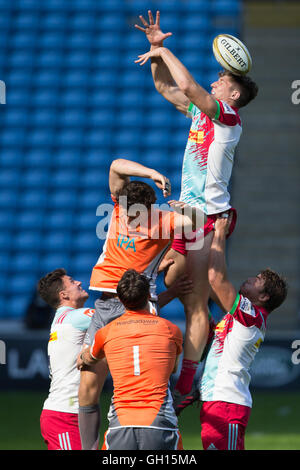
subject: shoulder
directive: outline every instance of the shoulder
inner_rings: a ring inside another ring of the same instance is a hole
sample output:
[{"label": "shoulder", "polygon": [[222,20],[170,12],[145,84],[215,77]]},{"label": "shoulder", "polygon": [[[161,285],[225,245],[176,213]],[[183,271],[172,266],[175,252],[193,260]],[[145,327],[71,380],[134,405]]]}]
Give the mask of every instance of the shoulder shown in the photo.
[{"label": "shoulder", "polygon": [[90,308],[78,308],[80,309],[75,309],[70,312],[68,316],[69,321],[72,325],[74,327],[77,329],[84,331],[89,327],[92,318],[95,312],[95,310]]},{"label": "shoulder", "polygon": [[216,101],[218,108],[217,115],[216,113],[215,119],[223,124],[230,126],[240,125],[241,127],[241,120],[239,115],[237,109],[230,106],[229,104],[222,100],[216,100]]},{"label": "shoulder", "polygon": [[229,313],[240,323],[247,327],[255,326],[258,328],[265,327],[267,312],[263,309],[259,307],[254,304],[246,297],[240,294],[238,294],[235,301],[234,305]]}]

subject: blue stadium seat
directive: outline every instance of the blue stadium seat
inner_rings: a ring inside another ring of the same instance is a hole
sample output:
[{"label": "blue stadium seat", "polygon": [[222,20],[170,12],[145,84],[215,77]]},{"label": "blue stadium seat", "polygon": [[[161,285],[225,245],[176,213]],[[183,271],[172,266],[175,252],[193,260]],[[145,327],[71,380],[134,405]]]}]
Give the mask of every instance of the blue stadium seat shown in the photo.
[{"label": "blue stadium seat", "polygon": [[0,232],[0,251],[8,252],[10,249],[12,245],[12,236],[10,231],[6,230],[7,231]]},{"label": "blue stadium seat", "polygon": [[[45,218],[44,212],[40,210],[38,212],[37,210],[33,211],[29,210],[31,211],[26,211],[22,212],[15,217],[15,224],[21,232],[22,231],[34,230],[33,231],[39,230],[43,228],[44,221],[46,217]],[[48,216],[47,219],[48,221]]]},{"label": "blue stadium seat", "polygon": [[33,149],[31,148],[25,156],[24,154],[24,161],[26,162],[27,168],[34,167],[45,167],[49,168],[52,164],[53,160],[53,156],[49,150],[45,148],[41,149]]},{"label": "blue stadium seat", "polygon": [[14,255],[10,261],[9,266],[9,271],[12,273],[18,273],[27,276],[28,274],[39,273],[39,256],[31,252],[27,253],[22,253],[22,252]]},{"label": "blue stadium seat", "polygon": [[14,169],[10,168],[8,169],[1,169],[0,174],[0,187],[4,189],[7,188],[15,188],[17,189],[20,183],[21,176],[20,172],[18,168]]},{"label": "blue stadium seat", "polygon": [[0,208],[8,210],[11,210],[16,207],[16,206],[18,202],[18,195],[14,188],[4,189],[0,189]]},{"label": "blue stadium seat", "polygon": [[111,141],[110,127],[106,128],[108,129],[96,129],[98,128],[88,130],[85,135],[84,137],[84,141],[85,145],[87,148],[91,148],[95,147],[101,149],[102,147],[109,146]]},{"label": "blue stadium seat", "polygon": [[41,258],[40,265],[40,269],[42,273],[47,273],[58,268],[63,268],[67,270],[68,272],[70,265],[70,257],[62,252],[60,253],[49,253],[43,257]]},{"label": "blue stadium seat", "polygon": [[76,190],[72,189],[73,190],[67,189],[62,189],[58,190],[58,188],[56,191],[49,195],[48,200],[48,207],[54,210],[60,209],[61,210],[68,210],[75,209],[78,202],[77,199],[77,194]]},{"label": "blue stadium seat", "polygon": [[49,184],[49,176],[48,172],[42,169],[38,169],[32,168],[30,170],[23,173],[22,178],[22,186],[26,188],[44,188],[48,186]]},{"label": "blue stadium seat", "polygon": [[56,189],[77,188],[79,179],[79,174],[78,169],[74,168],[74,169],[67,168],[69,169],[60,169],[56,171],[50,176],[48,177],[49,179],[49,183],[56,191]]},{"label": "blue stadium seat", "polygon": [[6,273],[7,271],[7,269],[10,264],[11,260],[11,255],[4,251],[1,251],[0,254],[0,268],[1,278],[3,274],[3,272]]},{"label": "blue stadium seat", "polygon": [[22,163],[23,158],[23,154],[22,150],[16,149],[18,150],[7,148],[5,148],[1,150],[1,166],[4,168],[16,167]]},{"label": "blue stadium seat", "polygon": [[14,228],[16,222],[16,218],[14,212],[10,210],[3,208],[2,208],[0,212],[0,231],[8,231]]},{"label": "blue stadium seat", "polygon": [[45,207],[46,207],[47,201],[47,194],[45,190],[41,190],[45,188],[39,188],[37,189],[30,189],[23,193],[21,198],[19,199],[18,204],[24,209],[37,209],[37,208],[41,209]]},{"label": "blue stadium seat", "polygon": [[76,250],[77,254],[79,252],[89,252],[93,254],[99,245],[99,240],[96,235],[96,225],[93,230],[86,231],[82,231],[78,232],[75,236],[72,237],[72,243],[71,245],[73,250]]},{"label": "blue stadium seat", "polygon": [[55,230],[51,232],[47,232],[43,237],[42,243],[44,248],[45,249],[49,252],[63,252],[67,251],[70,247],[71,237],[70,232],[69,232],[67,227],[64,228],[66,229],[59,231]]},{"label": "blue stadium seat", "polygon": [[42,236],[40,231],[38,230],[31,230],[27,231],[24,231],[17,233],[14,239],[14,248],[17,250],[21,252],[25,252],[26,251],[32,253],[36,252],[40,249],[42,240]]},{"label": "blue stadium seat", "polygon": [[47,214],[45,218],[45,229],[51,231],[60,231],[64,230],[69,231],[73,229],[76,225],[76,221],[77,217],[74,214],[74,210],[66,211],[61,211],[57,210]]},{"label": "blue stadium seat", "polygon": [[78,166],[82,161],[85,157],[80,154],[80,151],[76,148],[70,148],[64,149],[60,148],[52,157],[52,161],[54,166],[56,167],[60,167],[64,168],[69,167],[74,168]]},{"label": "blue stadium seat", "polygon": [[7,299],[5,311],[7,317],[13,319],[18,319],[18,318],[22,319],[30,302],[33,293],[35,288],[36,283],[34,279],[30,282],[26,283],[22,283],[22,277],[19,281],[15,281],[12,285],[11,289],[21,287],[20,291],[17,296],[15,294],[11,296],[6,297]]}]

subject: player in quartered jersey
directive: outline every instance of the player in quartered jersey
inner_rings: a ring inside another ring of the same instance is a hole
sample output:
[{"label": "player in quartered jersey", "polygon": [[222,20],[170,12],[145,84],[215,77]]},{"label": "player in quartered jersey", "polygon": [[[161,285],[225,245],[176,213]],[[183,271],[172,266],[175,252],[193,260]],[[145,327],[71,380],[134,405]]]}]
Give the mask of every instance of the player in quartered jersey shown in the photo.
[{"label": "player in quartered jersey", "polygon": [[50,387],[48,396],[43,405],[40,421],[42,435],[49,450],[81,450],[81,443],[78,422],[78,394],[80,375],[76,365],[78,355],[81,351],[85,335],[94,313],[93,309],[83,307],[89,295],[81,286],[81,282],[70,278],[64,269],[60,268],[53,271],[39,280],[38,287],[39,294],[49,305],[55,309],[55,313],[50,330],[50,336],[48,344],[48,350],[50,377]]},{"label": "player in quartered jersey", "polygon": [[109,427],[104,439],[103,450],[182,450],[182,442],[178,427],[178,421],[173,407],[169,384],[170,375],[175,371],[182,348],[182,334],[179,328],[169,321],[153,314],[149,308],[150,286],[148,278],[132,269],[125,272],[118,283],[117,290],[119,298],[126,310],[124,314],[97,331],[92,346],[84,350],[81,356],[80,368],[83,364],[90,365],[105,356],[113,381],[114,391],[108,416],[109,422]]},{"label": "player in quartered jersey", "polygon": [[256,276],[248,278],[241,286],[238,293],[227,277],[225,253],[226,236],[228,232],[230,222],[227,218],[219,216],[216,221],[209,261],[209,282],[218,296],[224,311],[228,312],[216,326],[200,382],[200,396],[203,403],[200,414],[201,428],[201,436],[204,449],[221,450],[243,450],[245,433],[252,406],[252,400],[249,388],[251,378],[249,370],[265,336],[268,315],[282,304],[287,294],[287,288],[285,280],[275,272],[269,269],[263,270]]},{"label": "player in quartered jersey", "polygon": [[140,56],[136,62],[143,65],[151,58],[151,70],[155,86],[158,92],[181,112],[192,119],[192,123],[184,156],[182,171],[182,183],[180,200],[202,209],[207,215],[207,222],[204,227],[190,237],[179,237],[175,239],[170,250],[166,256],[171,258],[175,261],[169,268],[165,277],[166,286],[185,271],[193,279],[194,291],[181,299],[185,309],[186,325],[184,356],[181,373],[175,388],[175,405],[183,399],[184,395],[190,392],[197,367],[207,341],[209,328],[208,319],[208,298],[213,295],[210,289],[207,275],[208,259],[213,233],[214,223],[218,214],[228,211],[233,214],[231,227],[228,236],[232,233],[236,222],[236,211],[231,206],[228,188],[234,160],[234,153],[242,132],[242,124],[237,110],[249,103],[257,95],[257,85],[248,77],[236,76],[227,71],[219,73],[219,79],[211,84],[211,94],[198,84],[186,68],[171,51],[163,46],[163,42],[171,33],[164,34],[160,28],[160,16],[158,11],[155,23],[152,14],[149,10],[149,23],[140,15],[144,28],[136,24],[137,28],[145,33],[151,45],[150,51]]}]

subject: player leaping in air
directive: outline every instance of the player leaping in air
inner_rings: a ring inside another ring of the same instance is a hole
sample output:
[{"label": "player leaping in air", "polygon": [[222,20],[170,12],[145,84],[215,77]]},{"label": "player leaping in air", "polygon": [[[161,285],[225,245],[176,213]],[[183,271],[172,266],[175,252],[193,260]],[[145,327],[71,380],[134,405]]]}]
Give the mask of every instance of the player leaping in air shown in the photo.
[{"label": "player leaping in air", "polygon": [[214,222],[217,215],[229,211],[232,215],[232,222],[228,236],[233,232],[236,221],[236,211],[231,207],[228,186],[231,175],[234,158],[234,153],[242,132],[242,124],[238,111],[257,96],[258,86],[248,76],[237,76],[228,71],[220,72],[218,80],[211,84],[211,93],[207,92],[193,77],[187,69],[169,49],[163,47],[163,42],[173,33],[162,33],[160,26],[160,13],[157,11],[155,23],[151,11],[148,11],[149,21],[140,16],[143,26],[134,25],[140,30],[144,32],[151,45],[150,51],[140,56],[136,62],[143,65],[151,58],[151,70],[155,86],[158,92],[181,112],[192,119],[192,123],[183,160],[181,194],[179,200],[204,211],[207,215],[207,222],[204,228],[194,234],[194,238],[188,240],[183,238],[175,240],[167,256],[173,259],[174,263],[168,270],[165,278],[166,286],[184,272],[192,279],[194,288],[192,293],[185,296],[181,299],[184,306],[186,318],[186,328],[183,363],[180,376],[175,387],[174,396],[175,407],[180,407],[186,395],[190,393],[197,366],[207,341],[208,331],[208,299],[213,296],[208,283],[208,258],[213,235]]}]

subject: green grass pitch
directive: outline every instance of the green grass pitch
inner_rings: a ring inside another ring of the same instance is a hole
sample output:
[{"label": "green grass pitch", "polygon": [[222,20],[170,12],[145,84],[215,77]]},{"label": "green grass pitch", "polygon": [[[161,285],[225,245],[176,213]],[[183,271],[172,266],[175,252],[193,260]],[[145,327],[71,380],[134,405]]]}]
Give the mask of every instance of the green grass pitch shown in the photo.
[{"label": "green grass pitch", "polygon": [[[300,402],[298,393],[266,393],[256,392],[253,396],[254,404],[246,435],[246,450],[300,450]],[[0,450],[47,450],[40,433],[39,420],[42,405],[47,393],[35,392],[0,392],[0,414],[1,418],[0,435]],[[200,409],[196,404],[185,410],[179,418],[179,424],[185,450],[201,450],[199,415]],[[107,426],[106,414],[108,409],[110,398],[110,393],[103,393],[101,400],[102,413],[101,440],[102,446],[102,437]]]}]

